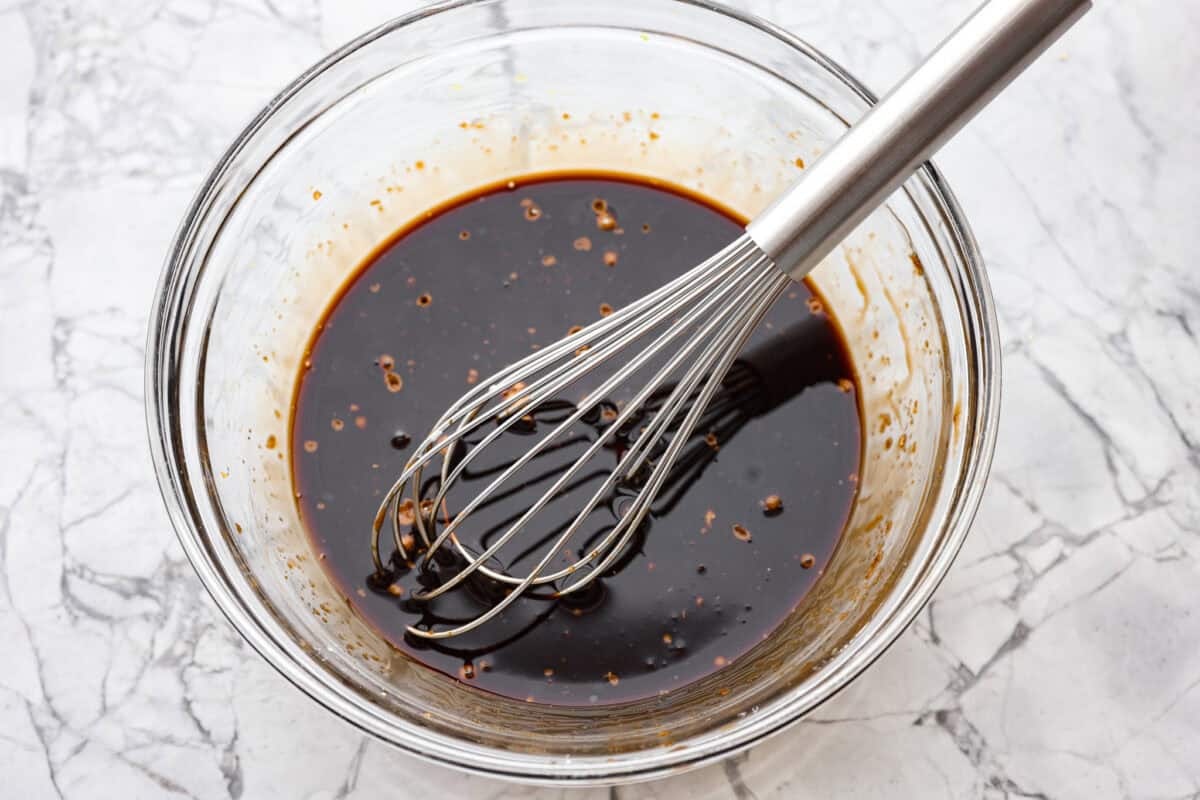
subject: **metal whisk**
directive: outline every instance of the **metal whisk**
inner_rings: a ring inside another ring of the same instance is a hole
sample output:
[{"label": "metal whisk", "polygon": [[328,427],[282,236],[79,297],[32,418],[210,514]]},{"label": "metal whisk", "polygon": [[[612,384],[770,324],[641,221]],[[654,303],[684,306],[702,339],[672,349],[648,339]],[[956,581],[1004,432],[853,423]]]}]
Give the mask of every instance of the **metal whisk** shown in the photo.
[{"label": "metal whisk", "polygon": [[[466,633],[493,619],[530,590],[549,589],[540,596],[560,599],[581,591],[605,573],[629,546],[685,445],[752,331],[789,284],[802,278],[945,141],[1091,6],[1089,0],[990,0],[967,21],[808,170],[802,179],[752,222],[742,236],[709,259],[655,291],[480,382],[446,410],[415,449],[404,470],[382,501],[372,527],[371,548],[377,570],[385,574],[390,566],[380,553],[381,530],[390,520],[397,560],[411,564],[449,566],[411,599],[428,602],[469,582],[492,581],[494,601],[480,614],[445,629],[408,628],[413,636],[437,640]],[[534,462],[563,447],[582,423],[598,431],[574,461],[531,480],[551,482],[538,499],[499,533],[469,548],[458,534],[479,510],[530,477],[525,471]],[[543,546],[533,566],[514,575],[500,556],[531,524],[599,456],[618,458],[570,522],[534,537]],[[451,513],[446,497],[505,434],[536,432],[540,425],[550,429],[501,468],[487,473],[487,483]],[[606,531],[576,539],[594,509],[615,499],[619,503],[618,522]],[[423,481],[425,468],[442,458],[435,480]],[[622,404],[607,400],[623,391],[629,396]],[[571,391],[582,399],[563,402]]]}]

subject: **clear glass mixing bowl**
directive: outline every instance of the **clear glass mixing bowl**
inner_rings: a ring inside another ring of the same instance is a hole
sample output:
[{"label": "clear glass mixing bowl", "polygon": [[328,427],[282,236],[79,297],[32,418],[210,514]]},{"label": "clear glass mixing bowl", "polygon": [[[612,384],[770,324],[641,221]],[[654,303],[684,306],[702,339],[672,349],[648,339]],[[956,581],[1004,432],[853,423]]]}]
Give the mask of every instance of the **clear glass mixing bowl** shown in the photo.
[{"label": "clear glass mixing bowl", "polygon": [[843,325],[861,380],[866,436],[859,495],[842,541],[824,576],[779,631],[734,665],[657,700],[592,710],[515,703],[462,685],[398,655],[358,618],[316,562],[296,515],[286,450],[289,407],[303,347],[322,310],[357,264],[392,231],[446,198],[495,180],[575,167],[626,170],[684,185],[751,216],[799,175],[873,100],[863,86],[805,43],[777,28],[706,2],[687,0],[469,0],[438,5],[375,29],[331,55],[291,84],[245,129],[205,182],[179,231],[159,286],[151,323],[147,377],[148,419],[158,479],[180,540],[208,591],[241,634],[288,679],[343,719],[412,754],[491,775],[557,783],[626,782],[700,765],[750,745],[791,723],[832,695],[875,659],[920,611],[961,545],[982,490],[996,431],[999,389],[996,322],[980,258],[955,200],[935,170],[926,166],[814,273],[813,279]]}]

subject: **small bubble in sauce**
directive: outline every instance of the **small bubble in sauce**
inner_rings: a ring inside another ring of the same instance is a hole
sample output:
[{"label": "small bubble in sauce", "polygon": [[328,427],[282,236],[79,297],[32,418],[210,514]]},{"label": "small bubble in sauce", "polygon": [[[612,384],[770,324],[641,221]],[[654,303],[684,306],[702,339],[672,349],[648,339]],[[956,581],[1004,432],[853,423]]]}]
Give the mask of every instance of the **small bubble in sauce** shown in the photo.
[{"label": "small bubble in sauce", "polygon": [[591,239],[585,236],[577,238],[573,243],[574,248],[578,251],[590,251],[592,247]]},{"label": "small bubble in sauce", "polygon": [[541,260],[542,265],[546,267],[554,266],[557,262],[557,258],[552,255],[545,255]]},{"label": "small bubble in sauce", "polygon": [[816,561],[815,556],[807,553],[801,556],[800,563],[801,567],[805,569],[810,569],[815,565]]},{"label": "small bubble in sauce", "polygon": [[393,448],[400,450],[406,449],[411,443],[411,436],[403,431],[398,431],[390,438],[390,443]]},{"label": "small bubble in sauce", "polygon": [[745,542],[749,542],[752,540],[752,536],[749,530],[740,524],[733,524],[732,529],[733,535],[739,540]]},{"label": "small bubble in sauce", "polygon": [[427,307],[431,305],[432,301],[432,295],[428,293],[423,293],[417,298],[416,303],[419,307]]},{"label": "small bubble in sauce", "polygon": [[331,420],[331,426],[332,430],[337,431],[342,431],[344,427],[344,421],[339,418],[335,417]]},{"label": "small bubble in sauce", "polygon": [[764,512],[769,515],[773,515],[783,510],[783,502],[779,495],[775,494],[770,494],[761,503]]},{"label": "small bubble in sauce", "polygon": [[[396,372],[387,372],[385,375],[385,384],[389,392],[396,393],[403,389],[403,380]],[[365,425],[365,418],[359,418],[364,420]]]},{"label": "small bubble in sauce", "polygon": [[610,304],[606,303],[601,303],[599,307],[599,311],[601,316],[606,317],[612,314],[614,310]]},{"label": "small bubble in sauce", "polygon": [[603,259],[606,266],[611,267],[616,265],[619,257],[616,251],[609,250],[604,253]]},{"label": "small bubble in sauce", "polygon": [[265,441],[265,445],[267,449],[272,449],[272,450],[276,447],[277,441],[276,436],[272,434],[267,437]]},{"label": "small bubble in sauce", "polygon": [[317,441],[313,440],[306,440],[303,445],[305,452],[310,453],[315,453],[318,449],[319,446]]}]

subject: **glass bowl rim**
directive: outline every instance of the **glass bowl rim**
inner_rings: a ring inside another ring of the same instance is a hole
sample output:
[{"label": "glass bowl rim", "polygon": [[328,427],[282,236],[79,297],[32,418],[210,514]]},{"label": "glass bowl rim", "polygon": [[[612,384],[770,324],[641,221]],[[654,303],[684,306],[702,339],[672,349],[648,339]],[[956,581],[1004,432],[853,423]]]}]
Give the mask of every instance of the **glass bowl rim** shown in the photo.
[{"label": "glass bowl rim", "polygon": [[[975,402],[965,420],[963,467],[944,518],[934,522],[946,532],[894,613],[835,671],[819,680],[827,685],[812,699],[803,699],[798,686],[779,699],[772,713],[750,716],[704,743],[681,750],[635,752],[589,759],[562,757],[559,764],[548,764],[551,757],[512,753],[431,732],[385,715],[344,690],[285,636],[279,626],[250,607],[227,582],[211,555],[208,535],[194,507],[190,482],[185,480],[176,435],[171,377],[180,331],[180,296],[188,281],[190,244],[206,221],[218,187],[240,155],[283,105],[331,67],[377,40],[425,18],[497,0],[444,0],[392,19],[360,35],[316,62],[272,98],[236,137],[203,181],[174,236],[156,289],[148,325],[145,377],[146,421],[156,479],[178,540],[210,597],[245,641],[291,684],[351,726],[409,754],[471,773],[532,783],[581,786],[646,780],[711,763],[746,749],[791,725],[840,691],[884,653],[917,616],[948,571],[969,530],[982,497],[995,446],[999,418],[1000,374],[998,321],[981,254],[957,200],[933,162],[926,162],[914,174],[933,198],[954,248],[963,267],[950,270],[961,285],[959,299],[969,334],[964,341]],[[709,12],[774,38],[814,63],[869,106],[878,98],[846,70],[798,36],[766,20],[710,0],[660,0]]]}]

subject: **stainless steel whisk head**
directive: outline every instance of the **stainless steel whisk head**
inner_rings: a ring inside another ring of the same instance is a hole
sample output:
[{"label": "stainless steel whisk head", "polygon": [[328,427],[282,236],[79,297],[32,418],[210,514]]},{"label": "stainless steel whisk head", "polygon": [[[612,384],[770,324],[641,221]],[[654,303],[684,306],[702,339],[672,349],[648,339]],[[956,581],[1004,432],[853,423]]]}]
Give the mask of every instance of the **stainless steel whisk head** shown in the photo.
[{"label": "stainless steel whisk head", "polygon": [[[475,387],[452,405],[415,449],[403,472],[382,500],[373,525],[371,548],[377,570],[388,570],[379,550],[383,527],[390,523],[394,546],[401,559],[415,560],[414,545],[424,566],[449,548],[462,565],[449,579],[412,595],[415,601],[430,601],[479,574],[504,585],[504,594],[493,606],[468,622],[443,630],[408,629],[412,635],[433,639],[453,637],[475,629],[501,613],[531,588],[553,586],[552,598],[568,596],[588,586],[608,569],[631,541],[682,450],[741,349],[762,317],[791,282],[746,233],[714,256],[655,291],[510,366]],[[574,462],[553,474],[553,482],[530,507],[484,548],[469,549],[457,534],[480,507],[520,479],[523,467],[569,438],[575,424],[606,407],[612,418]],[[533,567],[518,575],[490,565],[587,465],[607,456],[615,437],[633,420],[639,425],[637,438],[623,451],[600,485]],[[590,376],[600,375],[568,413],[458,510],[446,509],[446,497],[479,455],[501,437]],[[565,567],[550,566],[578,540],[588,516],[620,486],[629,488],[614,526]],[[440,457],[440,471],[433,496],[423,496],[422,471]],[[630,386],[629,398],[618,406],[607,401]],[[466,447],[472,433],[483,438]]]},{"label": "stainless steel whisk head", "polygon": [[[383,527],[390,520],[397,554],[407,561],[418,555],[425,566],[445,557],[462,567],[444,580],[418,590],[413,599],[428,602],[480,575],[504,587],[503,595],[482,614],[443,630],[408,628],[416,636],[435,640],[464,634],[495,618],[530,589],[552,585],[551,597],[566,597],[588,586],[613,565],[635,535],[680,452],[755,326],[792,279],[800,280],[944,142],[1091,7],[1090,0],[989,0],[822,156],[801,179],[755,219],[739,239],[694,269],[616,312],[502,370],[455,402],[433,426],[379,506],[372,530],[372,555],[380,574],[388,571],[379,549]],[[552,449],[567,431],[623,387],[632,393],[579,459],[549,474],[554,483],[494,540],[484,536],[477,551],[465,546],[457,532],[533,460]],[[510,575],[498,556],[632,419],[644,424],[635,440],[619,448],[619,459],[581,511],[552,540],[531,569]],[[509,431],[588,376],[600,376],[570,413],[451,515],[445,500],[472,462]],[[619,486],[630,492],[614,526],[599,537],[588,537],[583,552],[561,568],[550,564],[565,554],[592,509]],[[433,497],[422,495],[422,470],[441,455],[442,461]],[[647,401],[663,391],[667,398],[647,413]],[[406,542],[405,521],[411,514],[415,537]],[[406,486],[411,488],[411,511],[401,498]]]}]

